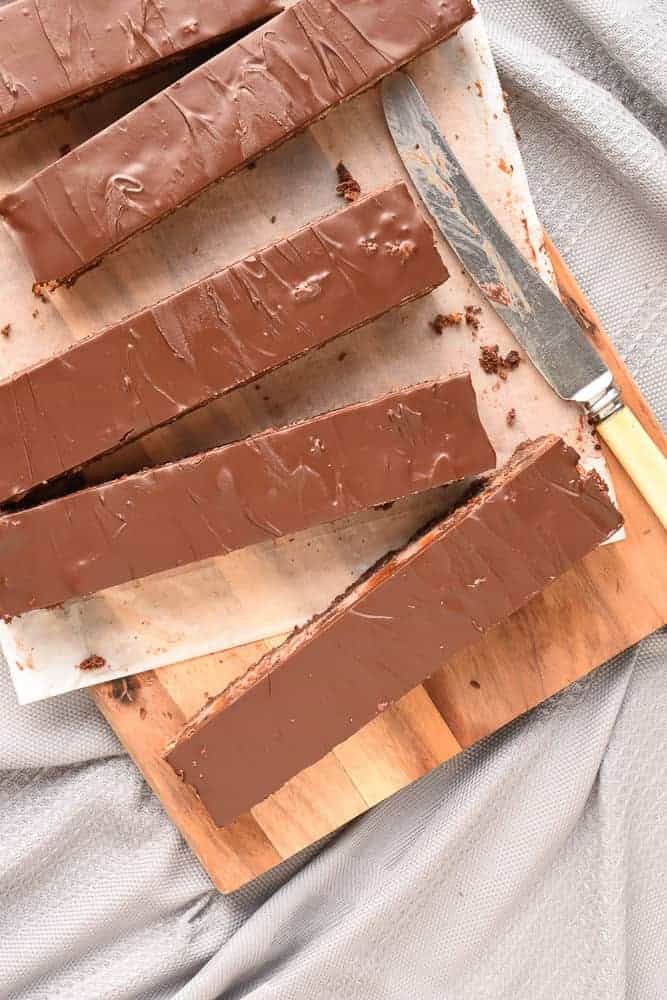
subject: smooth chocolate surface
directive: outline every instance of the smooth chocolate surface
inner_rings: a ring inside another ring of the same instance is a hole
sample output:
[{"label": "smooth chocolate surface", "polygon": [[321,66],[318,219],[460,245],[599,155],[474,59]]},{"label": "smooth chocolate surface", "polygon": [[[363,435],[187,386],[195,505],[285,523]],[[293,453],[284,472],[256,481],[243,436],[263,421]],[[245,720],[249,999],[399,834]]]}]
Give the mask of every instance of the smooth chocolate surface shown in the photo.
[{"label": "smooth chocolate surface", "polygon": [[17,0],[0,8],[0,135],[61,107],[93,95],[110,85],[136,76],[178,55],[251,26],[280,11],[281,6],[274,0],[83,0]]},{"label": "smooth chocolate surface", "polygon": [[27,257],[38,283],[67,280],[95,263],[108,252],[189,200],[215,181],[233,173],[317,120],[338,104],[378,82],[384,76],[446,38],[475,13],[469,0],[302,0],[183,78],[46,169],[0,201],[0,212]]},{"label": "smooth chocolate surface", "polygon": [[34,486],[72,470],[136,437],[317,347],[440,285],[448,276],[428,227],[403,183],[387,188],[293,234],[142,312],[79,343],[63,353],[0,383],[0,503],[19,496]]},{"label": "smooth chocolate surface", "polygon": [[495,454],[479,419],[474,391],[468,374],[387,394],[371,402],[354,405],[278,430],[272,430],[196,456],[83,491],[0,518],[0,614],[11,615],[81,597],[101,589],[288,534],[495,467]]},{"label": "smooth chocolate surface", "polygon": [[596,473],[584,474],[577,468],[577,453],[553,436],[521,446],[509,463],[467,504],[427,530],[357,583],[338,602],[272,652],[201,711],[165,755],[170,764],[194,788],[216,824],[223,826],[267,797],[297,773],[310,766],[446,663],[455,652],[477,641],[615,531],[623,522]]}]

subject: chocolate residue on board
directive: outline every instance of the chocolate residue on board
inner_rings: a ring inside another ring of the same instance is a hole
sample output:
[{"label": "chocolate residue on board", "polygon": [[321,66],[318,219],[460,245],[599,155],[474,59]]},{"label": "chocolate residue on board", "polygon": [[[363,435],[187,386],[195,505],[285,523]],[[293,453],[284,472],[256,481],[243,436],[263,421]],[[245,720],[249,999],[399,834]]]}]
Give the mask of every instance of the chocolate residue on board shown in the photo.
[{"label": "chocolate residue on board", "polygon": [[341,160],[337,165],[336,170],[338,181],[336,188],[338,196],[344,198],[346,201],[353,202],[357,200],[361,192],[361,187],[358,181],[352,175],[344,163]]},{"label": "chocolate residue on board", "polygon": [[0,330],[0,335],[5,338],[9,338],[11,331],[11,324],[7,322]]},{"label": "chocolate residue on board", "polygon": [[133,693],[139,686],[138,681],[133,677],[114,679],[111,688],[111,695],[114,700],[128,704],[134,702],[134,697]]},{"label": "chocolate residue on board", "polygon": [[437,314],[430,324],[431,327],[436,334],[441,335],[445,329],[461,325],[463,321],[463,314],[459,313],[451,313],[449,314]]},{"label": "chocolate residue on board", "polygon": [[89,671],[101,669],[107,666],[107,663],[104,657],[94,654],[89,656],[80,663],[78,665],[78,669],[84,671]]},{"label": "chocolate residue on board", "polygon": [[561,289],[561,297],[563,304],[583,331],[593,337],[597,335],[598,330],[596,325],[573,298]]}]

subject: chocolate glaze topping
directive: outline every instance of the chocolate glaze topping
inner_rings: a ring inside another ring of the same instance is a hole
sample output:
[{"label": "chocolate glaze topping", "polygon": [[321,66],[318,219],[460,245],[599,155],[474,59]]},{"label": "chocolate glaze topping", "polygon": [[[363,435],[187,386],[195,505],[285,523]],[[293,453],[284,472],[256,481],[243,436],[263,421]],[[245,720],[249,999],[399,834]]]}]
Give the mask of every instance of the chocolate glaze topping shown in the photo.
[{"label": "chocolate glaze topping", "polygon": [[469,0],[302,0],[180,80],[43,171],[0,201],[0,211],[28,259],[38,283],[66,280],[89,267],[115,247],[197,195],[211,183],[232,173],[309,125],[338,104],[377,82],[384,76],[446,38],[475,13]]},{"label": "chocolate glaze topping", "polygon": [[111,85],[139,75],[165,61],[264,20],[282,9],[276,0],[228,0],[219,3],[206,0],[18,0],[0,8],[0,136],[50,112],[96,94]]},{"label": "chocolate glaze topping", "polygon": [[140,435],[408,301],[429,292],[448,278],[430,230],[403,184],[397,184],[301,230],[103,332],[82,341],[60,355],[0,383],[0,502],[19,496],[36,485],[68,472]]},{"label": "chocolate glaze topping", "polygon": [[294,532],[495,467],[495,455],[479,419],[474,392],[468,374],[392,393],[371,402],[350,406],[280,430],[273,430],[187,459],[127,477],[0,518],[0,614],[11,615],[81,597],[101,589]]},{"label": "chocolate glaze topping", "polygon": [[311,765],[443,665],[458,650],[477,641],[615,531],[623,523],[599,477],[578,470],[576,453],[553,435],[520,447],[504,470],[492,477],[487,486],[458,511],[428,529],[366,576],[328,610],[272,652],[201,711],[165,755],[170,764],[194,788],[218,827],[226,824],[280,788],[289,778]]}]

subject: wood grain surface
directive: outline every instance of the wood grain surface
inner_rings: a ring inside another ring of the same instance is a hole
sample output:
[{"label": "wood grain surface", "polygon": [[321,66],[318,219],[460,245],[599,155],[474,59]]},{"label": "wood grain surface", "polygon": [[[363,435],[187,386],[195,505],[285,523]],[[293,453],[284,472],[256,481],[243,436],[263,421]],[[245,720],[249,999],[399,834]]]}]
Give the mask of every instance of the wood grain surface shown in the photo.
[{"label": "wood grain surface", "polygon": [[[206,700],[254,662],[274,643],[262,642],[92,688],[92,696],[219,890],[229,893],[339,827],[566,686],[667,622],[667,534],[618,464],[607,454],[627,531],[627,540],[600,548],[477,645],[448,662],[427,684],[417,689],[251,811],[224,829],[216,829],[197,797],[182,783],[160,757],[167,742]],[[667,453],[667,442],[650,410],[555,249],[549,245],[563,297],[613,371],[625,397],[654,441]]]}]

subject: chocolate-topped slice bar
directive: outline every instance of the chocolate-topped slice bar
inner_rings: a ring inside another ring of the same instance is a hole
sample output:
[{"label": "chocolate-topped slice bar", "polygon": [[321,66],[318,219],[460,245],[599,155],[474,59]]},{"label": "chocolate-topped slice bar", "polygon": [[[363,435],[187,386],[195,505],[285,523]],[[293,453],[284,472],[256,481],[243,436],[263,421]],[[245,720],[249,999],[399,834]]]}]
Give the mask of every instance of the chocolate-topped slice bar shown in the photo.
[{"label": "chocolate-topped slice bar", "polygon": [[299,0],[294,5],[160,93],[0,200],[0,211],[30,263],[37,283],[69,281],[130,238],[192,199],[212,183],[234,173],[328,113],[334,107],[378,82],[381,78],[447,38],[475,13],[470,0]]},{"label": "chocolate-topped slice bar", "polygon": [[80,0],[75,4],[56,0],[17,0],[0,7],[0,136],[48,114],[95,96],[111,87],[135,78],[199,47],[229,38],[279,12],[283,6],[274,0],[226,0],[222,3],[203,0]]},{"label": "chocolate-topped slice bar", "polygon": [[480,639],[492,628],[512,614],[618,529],[623,522],[598,475],[578,468],[577,454],[560,439],[552,436],[521,446],[504,469],[495,474],[465,505],[419,534],[404,548],[380,563],[321,615],[296,632],[200,711],[165,754],[169,763],[195,791],[218,826],[224,826],[280,788],[289,779],[311,765],[436,671],[456,652]]},{"label": "chocolate-topped slice bar", "polygon": [[312,527],[495,467],[495,454],[480,420],[469,374],[395,391],[374,401],[348,406],[279,430],[271,430],[186,459],[133,475],[0,517],[0,615],[9,616],[91,594],[95,591]]},{"label": "chocolate-topped slice bar", "polygon": [[447,279],[448,273],[434,244],[434,237],[403,183],[398,183],[304,228],[135,315],[80,342],[64,352],[0,383],[0,503],[17,498],[37,485],[65,474],[172,420],[395,308],[433,290]]}]

